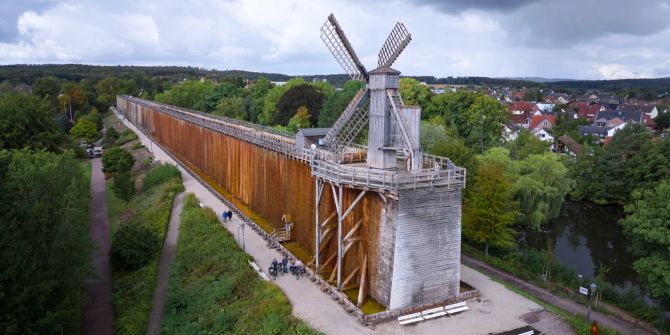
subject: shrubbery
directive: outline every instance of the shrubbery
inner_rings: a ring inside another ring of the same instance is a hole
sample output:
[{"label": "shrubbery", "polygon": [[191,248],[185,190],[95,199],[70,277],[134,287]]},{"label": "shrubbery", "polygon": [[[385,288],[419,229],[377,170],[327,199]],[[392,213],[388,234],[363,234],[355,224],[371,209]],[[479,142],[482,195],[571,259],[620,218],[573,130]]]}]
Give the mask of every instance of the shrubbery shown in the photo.
[{"label": "shrubbery", "polygon": [[[134,157],[124,149],[117,147],[106,150],[102,157],[103,171],[108,173],[112,173],[119,172],[118,169],[119,166],[130,167],[134,164]],[[118,165],[121,163],[123,165]]]},{"label": "shrubbery", "polygon": [[162,322],[162,334],[315,334],[319,333],[292,316],[290,303],[280,289],[274,285],[260,280],[257,275],[249,266],[247,262],[251,257],[242,252],[232,236],[218,221],[216,214],[209,208],[200,208],[197,199],[190,193],[185,200],[181,224],[180,239],[168,293],[166,309]]},{"label": "shrubbery", "polygon": [[143,189],[146,191],[155,186],[163,183],[173,178],[181,179],[181,175],[179,170],[173,165],[169,164],[163,164],[157,166],[145,174],[143,181]]},{"label": "shrubbery", "polygon": [[105,132],[105,135],[103,141],[103,146],[106,148],[113,146],[114,144],[118,139],[120,135],[113,127],[109,127]]},{"label": "shrubbery", "polygon": [[123,133],[122,132],[116,142],[116,145],[122,145],[133,140],[137,139],[138,137],[133,131],[129,130],[125,130]]},{"label": "shrubbery", "polygon": [[111,259],[115,267],[127,270],[135,270],[149,263],[155,256],[161,245],[160,241],[156,234],[149,228],[137,223],[129,223],[121,226],[113,236],[111,254]]}]

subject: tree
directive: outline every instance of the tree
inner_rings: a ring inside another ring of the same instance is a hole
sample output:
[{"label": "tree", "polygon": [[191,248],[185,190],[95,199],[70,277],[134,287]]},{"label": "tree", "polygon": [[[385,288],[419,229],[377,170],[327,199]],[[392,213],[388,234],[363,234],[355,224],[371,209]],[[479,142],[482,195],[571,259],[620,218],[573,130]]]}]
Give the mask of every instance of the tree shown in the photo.
[{"label": "tree", "polygon": [[501,141],[502,129],[503,124],[509,121],[509,115],[505,107],[500,104],[495,98],[483,94],[479,94],[469,108],[467,112],[466,126],[469,131],[464,131],[464,136],[466,143],[473,147],[479,145],[482,152],[486,148],[498,145]]},{"label": "tree", "polygon": [[258,122],[258,116],[262,113],[265,99],[265,97],[272,88],[272,84],[268,79],[264,77],[260,77],[254,84],[250,85],[247,89],[248,95],[245,101],[245,107],[247,110],[247,119],[250,121],[255,123]]},{"label": "tree", "polygon": [[[229,99],[234,98],[239,98],[243,100],[244,92],[242,88],[231,83],[223,83],[212,87],[209,91],[205,92],[203,98],[193,106],[195,107],[193,108],[210,113],[214,111],[221,102],[221,100],[225,98]],[[242,116],[244,115],[244,111],[238,114]]]},{"label": "tree", "polygon": [[513,247],[516,234],[511,227],[514,223],[517,215],[516,204],[513,199],[513,193],[510,180],[505,173],[505,167],[499,164],[491,163],[484,163],[478,167],[475,176],[472,191],[468,193],[467,204],[464,209],[463,231],[464,235],[478,243],[484,244],[485,255],[488,256],[489,246],[504,248]]},{"label": "tree", "polygon": [[612,140],[598,157],[594,173],[593,182],[598,187],[591,196],[592,200],[602,203],[613,202],[624,204],[633,190],[637,188],[649,188],[659,181],[670,176],[670,163],[667,156],[663,154],[663,141],[652,142],[652,136],[645,126],[637,124],[630,124],[615,134]]},{"label": "tree", "polygon": [[58,78],[52,77],[43,77],[36,80],[32,87],[32,93],[42,99],[47,98],[54,104],[60,91],[60,84]]},{"label": "tree", "polygon": [[[119,147],[115,147],[104,151],[102,158],[103,171],[109,173],[114,173],[121,172],[125,170],[129,171],[134,163],[134,159],[132,155],[127,151]],[[119,170],[120,167],[123,170]]]},{"label": "tree", "polygon": [[155,99],[156,101],[191,109],[196,109],[202,102],[206,95],[211,91],[214,86],[212,82],[208,81],[202,82],[198,80],[188,80],[180,84],[174,86],[169,90],[163,93],[156,94]]},{"label": "tree", "polygon": [[310,113],[309,125],[316,124],[325,98],[325,95],[312,86],[307,84],[301,84],[290,88],[284,93],[277,103],[276,107],[278,112],[274,115],[273,124],[278,125],[287,125],[291,117],[293,117],[300,106],[305,106]]},{"label": "tree", "polygon": [[221,99],[212,114],[219,115],[239,119],[245,119],[246,114],[245,105],[244,106],[245,99],[241,97],[225,97]]},{"label": "tree", "polygon": [[447,141],[448,136],[445,128],[443,124],[437,124],[426,121],[421,121],[420,128],[420,140],[419,140],[421,149],[425,151],[430,151],[437,142]]},{"label": "tree", "polygon": [[549,143],[541,140],[537,138],[526,129],[522,129],[516,139],[508,145],[511,149],[511,154],[513,158],[519,160],[527,158],[530,154],[542,154],[549,151]]},{"label": "tree", "polygon": [[119,78],[112,76],[108,76],[101,80],[96,84],[96,91],[98,95],[98,103],[102,106],[106,107],[115,103],[116,99],[116,95],[120,93],[123,87],[123,82]]},{"label": "tree", "polygon": [[117,232],[114,234],[112,242],[112,249],[110,253],[112,264],[117,268],[127,270],[132,270],[140,268],[152,260],[157,251],[160,249],[160,240],[152,230],[138,222],[131,222],[120,226]]},{"label": "tree", "polygon": [[450,136],[445,140],[440,140],[434,143],[429,152],[432,154],[449,158],[457,166],[466,168],[468,171],[468,177],[470,177],[472,171],[476,165],[475,152],[465,144],[463,140],[454,136]]},{"label": "tree", "polygon": [[663,111],[661,111],[654,120],[655,123],[657,127],[660,132],[664,131],[666,129],[670,129],[670,111],[661,112]]},{"label": "tree", "polygon": [[299,128],[306,128],[310,126],[310,115],[308,109],[304,106],[300,106],[297,110],[296,114],[289,120],[288,125],[288,129],[294,132]]},{"label": "tree", "polygon": [[277,110],[277,104],[284,94],[287,91],[291,88],[298,85],[304,84],[304,79],[300,77],[290,79],[284,86],[276,86],[269,90],[266,95],[263,103],[263,107],[262,112],[258,117],[258,122],[264,125],[268,125],[272,124],[276,114]]},{"label": "tree", "polygon": [[543,100],[543,96],[542,91],[541,93],[539,89],[533,88],[524,92],[523,99],[524,101],[535,102],[540,102]]},{"label": "tree", "polygon": [[11,94],[0,95],[0,149],[18,149],[27,148],[36,150],[45,149],[53,151],[57,150],[63,134],[59,130],[57,126],[49,115],[51,110],[48,102],[43,101],[41,98],[31,95],[20,93],[9,93]]},{"label": "tree", "polygon": [[628,216],[619,222],[624,232],[631,242],[630,249],[633,254],[640,258],[633,264],[640,277],[654,297],[666,300],[670,299],[670,238],[670,205],[670,184],[667,180],[659,183],[656,187],[644,190],[635,191],[632,195],[632,202],[624,207]]},{"label": "tree", "polygon": [[[426,108],[430,101],[432,94],[428,86],[421,84],[418,80],[411,78],[400,78],[400,93],[402,98],[406,105],[410,105],[419,106],[422,108]],[[434,115],[425,115],[426,119],[431,117]]]},{"label": "tree", "polygon": [[90,214],[89,210],[90,200],[89,181],[82,166],[71,151],[58,155],[46,152],[0,151],[0,236],[0,296],[2,300],[0,307],[0,328],[3,334],[80,334],[85,300],[84,281],[91,272],[90,259],[93,249],[89,236]]},{"label": "tree", "polygon": [[81,117],[77,122],[74,127],[70,128],[70,134],[79,138],[83,139],[90,143],[97,139],[99,136],[99,132],[96,123],[88,117]]},{"label": "tree", "polygon": [[532,228],[536,229],[559,215],[562,204],[567,193],[571,190],[573,182],[568,175],[568,171],[564,164],[559,160],[558,156],[551,153],[547,153],[540,155],[534,154],[521,161],[513,161],[511,166],[513,174],[517,176],[514,182],[514,190],[515,198],[519,203],[522,215],[521,221]]},{"label": "tree", "polygon": [[350,80],[346,82],[341,91],[329,95],[325,100],[320,114],[318,120],[318,127],[331,127],[340,116],[359,90],[365,86],[363,82],[356,80]]},{"label": "tree", "polygon": [[[130,201],[135,192],[135,181],[132,177],[127,167],[125,165],[121,166],[117,166],[118,172],[113,175],[112,191],[116,197],[121,199],[125,201],[126,203]],[[120,161],[119,164],[124,164],[124,161]]]},{"label": "tree", "polygon": [[457,135],[462,136],[465,131],[466,133],[466,114],[472,104],[477,97],[477,93],[464,90],[460,90],[455,92],[449,92],[437,95],[433,97],[428,105],[421,113],[427,118],[431,118],[438,115],[443,117],[445,121],[445,125],[449,128],[453,128],[457,131]]}]

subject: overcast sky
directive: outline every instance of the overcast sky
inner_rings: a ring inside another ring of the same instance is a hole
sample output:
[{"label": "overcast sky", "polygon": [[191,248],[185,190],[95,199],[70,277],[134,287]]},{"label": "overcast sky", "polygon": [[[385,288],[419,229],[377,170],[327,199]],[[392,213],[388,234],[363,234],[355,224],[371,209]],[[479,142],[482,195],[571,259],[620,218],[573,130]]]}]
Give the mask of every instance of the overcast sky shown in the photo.
[{"label": "overcast sky", "polygon": [[235,69],[292,74],[325,74],[342,72],[319,38],[320,28],[329,13],[335,14],[359,56],[369,70],[375,67],[378,50],[396,21],[403,21],[414,39],[393,66],[407,75],[516,77],[531,76],[551,78],[608,79],[670,76],[670,1],[642,0],[441,0],[387,1],[382,0],[322,1],[260,0],[238,1],[206,0],[200,1],[178,0],[149,1],[139,0],[0,0],[0,63],[79,63],[109,65],[185,65],[221,69]]}]

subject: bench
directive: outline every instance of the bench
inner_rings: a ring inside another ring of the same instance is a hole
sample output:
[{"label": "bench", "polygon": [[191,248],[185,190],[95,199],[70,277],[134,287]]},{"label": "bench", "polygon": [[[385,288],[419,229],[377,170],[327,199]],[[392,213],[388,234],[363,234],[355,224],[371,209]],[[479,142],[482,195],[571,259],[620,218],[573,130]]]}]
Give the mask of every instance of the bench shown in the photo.
[{"label": "bench", "polygon": [[248,259],[248,262],[251,266],[258,274],[263,280],[268,281],[270,280],[265,273],[263,273],[255,262],[249,261]]},{"label": "bench", "polygon": [[446,315],[447,314],[443,307],[440,307],[436,308],[425,310],[421,312],[422,317],[427,320],[430,319]]},{"label": "bench", "polygon": [[398,322],[402,325],[404,325],[414,323],[419,321],[423,321],[424,319],[421,315],[421,313],[412,313],[414,314],[410,314],[398,317]]},{"label": "bench", "polygon": [[452,304],[453,305],[448,305],[444,307],[446,313],[450,315],[469,310],[469,306],[468,308],[465,301],[460,303]]}]

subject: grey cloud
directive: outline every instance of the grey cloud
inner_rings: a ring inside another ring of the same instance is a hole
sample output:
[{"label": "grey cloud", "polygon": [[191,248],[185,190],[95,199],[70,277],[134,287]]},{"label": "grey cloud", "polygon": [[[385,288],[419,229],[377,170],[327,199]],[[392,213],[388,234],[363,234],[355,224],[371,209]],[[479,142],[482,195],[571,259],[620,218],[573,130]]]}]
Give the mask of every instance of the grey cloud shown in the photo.
[{"label": "grey cloud", "polygon": [[447,14],[453,15],[468,10],[478,10],[486,13],[493,19],[500,22],[502,27],[507,33],[512,43],[521,43],[533,48],[560,48],[614,34],[626,34],[640,36],[647,36],[661,31],[670,26],[670,3],[666,0],[641,0],[637,1],[621,0],[600,1],[596,0],[532,0],[494,1],[478,0],[474,1],[460,0],[414,0],[415,4],[431,6]]},{"label": "grey cloud", "polygon": [[448,14],[454,14],[469,10],[488,10],[506,12],[515,10],[537,0],[416,0],[415,3],[422,5],[429,5],[443,11]]},{"label": "grey cloud", "polygon": [[0,2],[0,42],[11,42],[17,37],[18,33],[17,23],[20,15],[24,12],[30,10],[37,12],[39,12],[49,8],[55,5],[55,1],[49,0],[21,0],[15,1],[9,0]]}]

